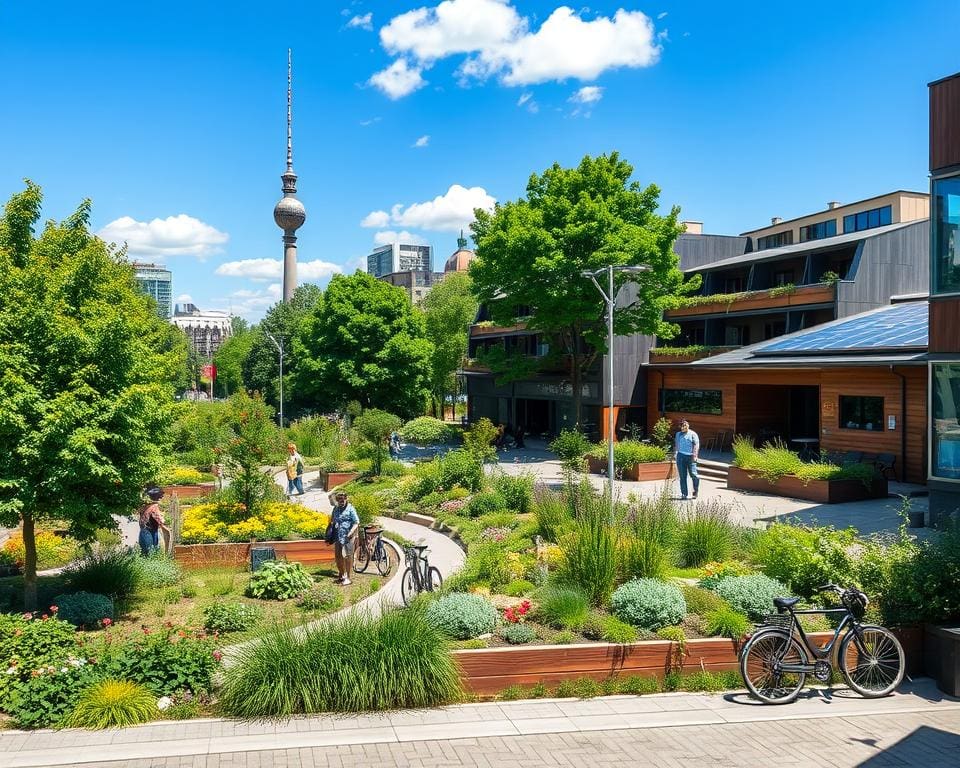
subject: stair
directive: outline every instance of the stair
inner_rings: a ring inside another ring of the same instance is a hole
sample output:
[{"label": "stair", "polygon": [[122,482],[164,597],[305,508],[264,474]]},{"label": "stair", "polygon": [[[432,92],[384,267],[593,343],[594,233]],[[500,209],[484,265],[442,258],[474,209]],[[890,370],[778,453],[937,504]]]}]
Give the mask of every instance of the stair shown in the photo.
[{"label": "stair", "polygon": [[698,475],[702,478],[726,485],[727,480],[729,464],[721,461],[705,459],[700,457],[697,462]]}]

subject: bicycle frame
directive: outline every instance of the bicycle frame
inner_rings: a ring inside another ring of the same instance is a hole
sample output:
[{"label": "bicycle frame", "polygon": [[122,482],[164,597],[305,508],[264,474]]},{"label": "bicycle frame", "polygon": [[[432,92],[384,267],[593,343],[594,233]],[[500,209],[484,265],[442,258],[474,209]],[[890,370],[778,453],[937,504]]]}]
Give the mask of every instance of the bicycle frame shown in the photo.
[{"label": "bicycle frame", "polygon": [[405,560],[406,564],[410,569],[414,577],[418,593],[423,591],[426,587],[427,581],[427,572],[429,567],[428,560],[422,553],[411,548],[407,548],[405,556]]},{"label": "bicycle frame", "polygon": [[[795,610],[791,608],[786,610],[793,619],[790,631],[791,638],[799,636],[800,641],[814,661],[821,661],[828,660],[835,647],[846,629],[855,633],[855,638],[859,648],[860,642],[859,623],[846,607],[811,609]],[[833,637],[822,648],[810,640],[797,618],[801,615],[824,615],[832,613],[840,613],[845,614],[840,623],[834,631]],[[817,668],[815,664],[783,664],[781,668],[783,672],[804,673],[812,673]],[[780,659],[786,654],[790,646],[786,643],[780,655]]]}]

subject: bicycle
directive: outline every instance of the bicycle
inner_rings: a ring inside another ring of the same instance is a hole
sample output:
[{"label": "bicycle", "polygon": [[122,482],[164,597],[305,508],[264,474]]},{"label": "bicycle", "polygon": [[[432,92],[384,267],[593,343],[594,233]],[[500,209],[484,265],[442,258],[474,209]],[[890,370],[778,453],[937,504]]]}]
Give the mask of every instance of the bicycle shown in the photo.
[{"label": "bicycle", "polygon": [[369,565],[371,559],[376,563],[377,569],[381,576],[387,576],[391,569],[389,554],[382,538],[383,529],[375,525],[366,525],[360,533],[355,559],[354,570],[359,573],[365,572]]},{"label": "bicycle", "polygon": [[440,588],[442,584],[442,577],[438,569],[430,565],[425,553],[428,547],[424,545],[415,545],[405,548],[405,559],[407,566],[402,578],[401,587],[401,593],[404,604],[408,605],[414,597],[424,591],[433,591]]},{"label": "bicycle", "polygon": [[[891,694],[902,681],[905,671],[905,655],[901,645],[893,633],[883,627],[860,623],[869,601],[864,593],[852,587],[845,590],[833,583],[816,588],[818,592],[835,592],[840,598],[841,606],[816,609],[794,609],[800,598],[774,598],[777,614],[768,616],[764,624],[758,627],[741,651],[739,662],[741,675],[750,693],[762,702],[770,704],[785,704],[795,700],[810,673],[822,682],[828,682],[832,675],[831,653],[837,648],[836,661],[845,682],[855,692],[867,698],[877,698]],[[798,620],[798,615],[829,614],[844,614],[831,639],[822,648],[811,642]]]}]

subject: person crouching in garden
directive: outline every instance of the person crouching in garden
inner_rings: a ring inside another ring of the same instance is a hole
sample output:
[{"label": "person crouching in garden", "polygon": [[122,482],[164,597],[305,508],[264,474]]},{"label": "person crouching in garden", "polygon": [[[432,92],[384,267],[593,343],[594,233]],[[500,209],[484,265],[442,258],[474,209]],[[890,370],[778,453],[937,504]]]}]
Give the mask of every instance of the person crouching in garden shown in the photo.
[{"label": "person crouching in garden", "polygon": [[159,547],[159,531],[169,532],[169,528],[165,524],[159,504],[159,500],[163,497],[164,493],[162,489],[157,487],[151,487],[145,492],[150,501],[142,506],[139,512],[139,524],[140,530],[138,540],[142,555],[146,557]]},{"label": "person crouching in garden", "polygon": [[352,569],[355,539],[359,526],[359,517],[354,507],[348,501],[346,491],[336,491],[330,495],[330,501],[333,506],[331,516],[335,532],[335,557],[339,575],[335,583],[344,586],[352,584],[349,576]]},{"label": "person crouching in garden", "polygon": [[288,455],[286,463],[286,473],[288,481],[288,488],[287,492],[288,496],[292,496],[296,490],[298,496],[304,494],[302,481],[303,471],[303,461],[294,443],[287,443]]}]

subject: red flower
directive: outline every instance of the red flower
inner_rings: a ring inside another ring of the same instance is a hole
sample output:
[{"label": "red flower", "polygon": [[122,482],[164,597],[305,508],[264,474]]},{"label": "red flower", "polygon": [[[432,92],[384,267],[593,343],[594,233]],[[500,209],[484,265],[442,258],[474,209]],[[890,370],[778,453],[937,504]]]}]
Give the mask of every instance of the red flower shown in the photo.
[{"label": "red flower", "polygon": [[113,623],[112,619],[106,617],[102,619],[102,623],[104,627],[110,627]]},{"label": "red flower", "polygon": [[218,662],[220,662],[221,661],[223,656],[222,652],[218,650],[214,650],[212,654],[213,658]]},{"label": "red flower", "polygon": [[33,618],[33,614],[28,612],[26,612],[22,614],[22,618],[26,620],[30,620]]},{"label": "red flower", "polygon": [[58,606],[54,605],[53,605],[49,607],[49,609],[52,614],[56,614],[59,610]]},{"label": "red flower", "polygon": [[47,620],[49,617],[49,615],[45,613],[41,616],[42,621],[43,620]]}]

